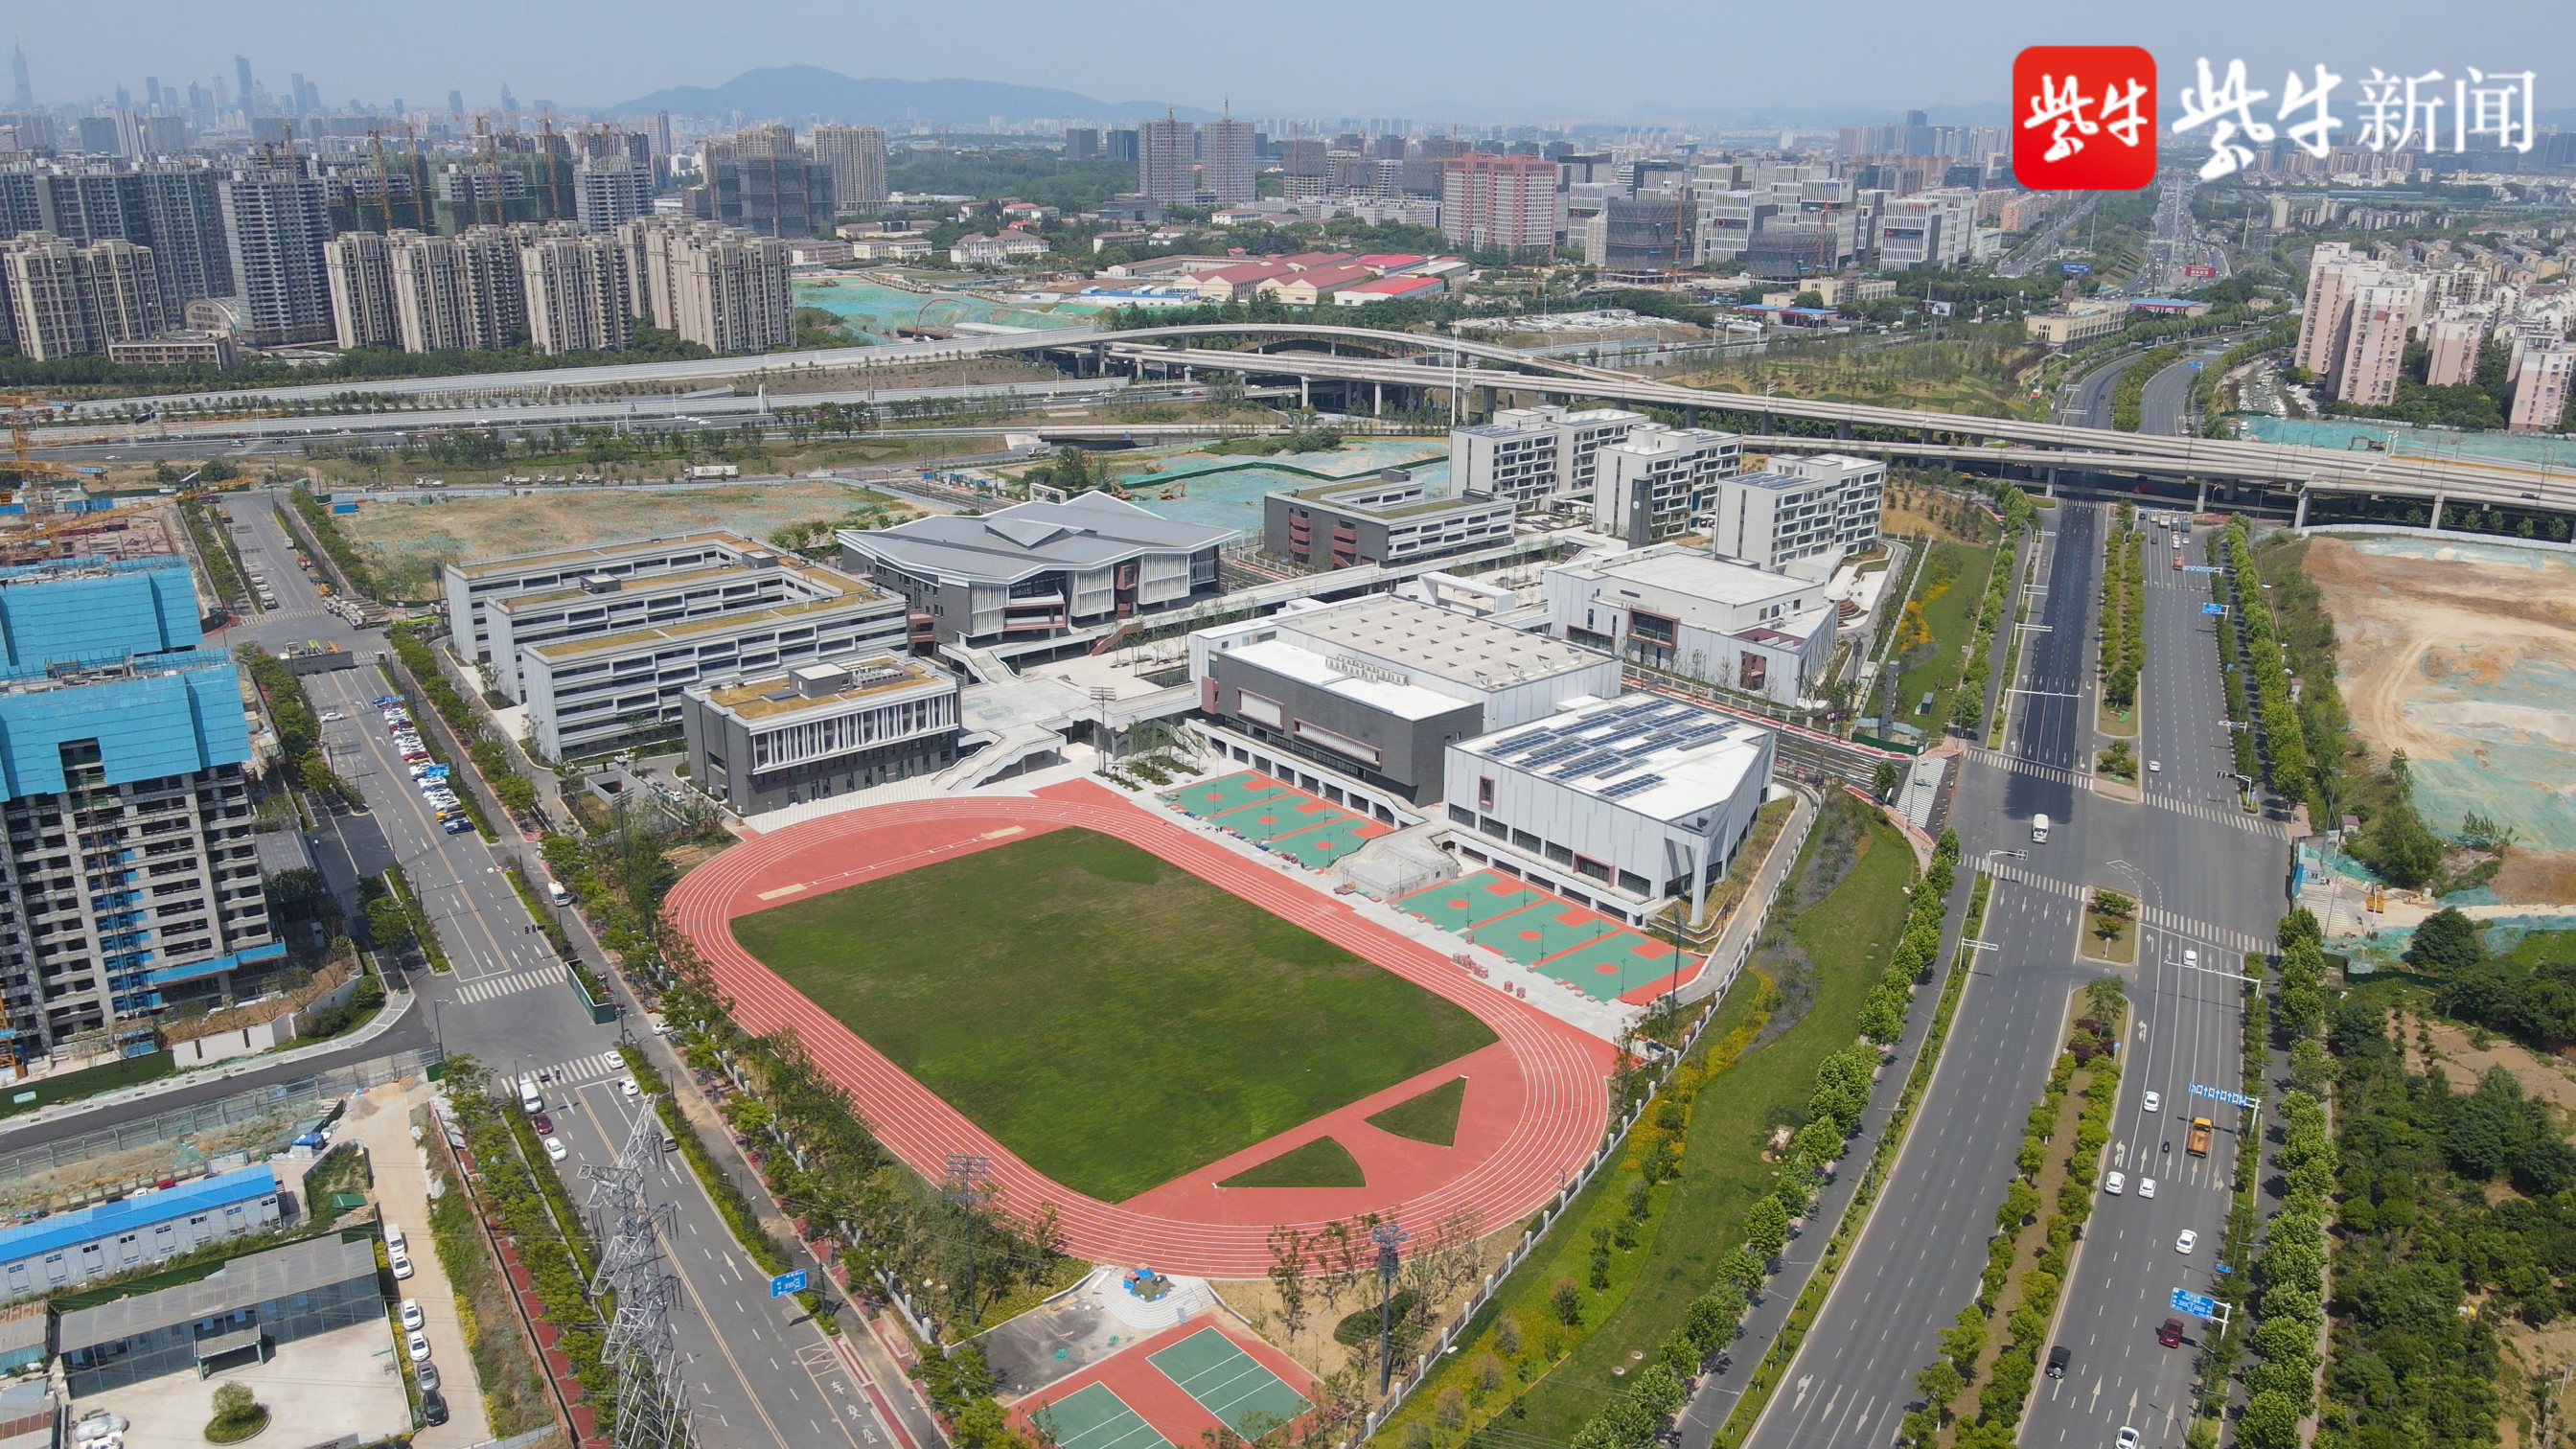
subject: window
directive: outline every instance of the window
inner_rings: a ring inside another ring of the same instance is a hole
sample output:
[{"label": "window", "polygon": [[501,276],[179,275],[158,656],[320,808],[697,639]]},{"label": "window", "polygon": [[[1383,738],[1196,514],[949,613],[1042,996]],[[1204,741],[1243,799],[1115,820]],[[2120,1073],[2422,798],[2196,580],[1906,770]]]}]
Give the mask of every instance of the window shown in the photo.
[{"label": "window", "polygon": [[1515,847],[1536,852],[1541,846],[1540,838],[1535,833],[1514,828],[1511,835],[1512,843]]},{"label": "window", "polygon": [[1478,793],[1478,806],[1480,810],[1491,810],[1495,804],[1496,786],[1493,777],[1482,777],[1479,782]]},{"label": "window", "polygon": [[1245,690],[1237,689],[1236,713],[1244,718],[1276,728],[1286,728],[1285,711],[1278,702]]},{"label": "window", "polygon": [[1447,806],[1448,816],[1452,823],[1464,826],[1473,827],[1478,822],[1476,813],[1453,803]]},{"label": "window", "polygon": [[[1300,719],[1293,722],[1291,733],[1296,738],[1322,747],[1372,766],[1383,764],[1383,753],[1378,747]],[[1313,789],[1322,782],[1310,781],[1308,788]]]},{"label": "window", "polygon": [[1652,889],[1651,882],[1643,876],[1633,872],[1623,870],[1618,873],[1618,888],[1631,894],[1642,896],[1650,894]]},{"label": "window", "polygon": [[1497,839],[1508,839],[1510,832],[1505,823],[1491,816],[1482,818],[1480,828],[1483,833]]},{"label": "window", "polygon": [[1546,841],[1543,845],[1543,852],[1546,859],[1560,866],[1571,867],[1573,863],[1573,855],[1569,847]]},{"label": "window", "polygon": [[1579,855],[1573,857],[1573,865],[1576,872],[1606,885],[1610,883],[1613,877],[1613,869],[1610,864]]}]

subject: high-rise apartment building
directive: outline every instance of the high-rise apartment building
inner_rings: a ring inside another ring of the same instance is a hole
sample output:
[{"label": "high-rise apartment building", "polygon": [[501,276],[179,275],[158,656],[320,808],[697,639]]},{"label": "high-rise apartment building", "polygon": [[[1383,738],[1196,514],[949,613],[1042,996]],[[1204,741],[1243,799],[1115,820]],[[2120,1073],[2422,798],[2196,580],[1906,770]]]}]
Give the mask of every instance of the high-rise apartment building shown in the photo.
[{"label": "high-rise apartment building", "polygon": [[113,237],[151,249],[159,278],[163,312],[175,318],[191,300],[232,295],[232,277],[214,171],[193,165],[155,165],[136,168],[116,164],[78,163],[0,168],[0,238],[38,230],[84,245]]},{"label": "high-rise apartment building", "polygon": [[1556,188],[1557,164],[1539,156],[1500,156],[1483,153],[1468,153],[1443,160],[1441,230],[1453,242],[1468,246],[1490,246],[1514,250],[1552,247],[1563,224],[1563,198]]},{"label": "high-rise apartment building", "polygon": [[1069,128],[1064,132],[1063,153],[1066,160],[1073,161],[1095,159],[1101,155],[1101,131],[1095,128]]},{"label": "high-rise apartment building", "polygon": [[709,179],[713,220],[765,236],[780,238],[800,238],[829,234],[836,210],[831,169],[791,153],[786,156],[733,156],[716,163]]},{"label": "high-rise apartment building", "polygon": [[552,354],[623,349],[631,341],[633,316],[623,249],[610,237],[558,234],[533,239],[518,252],[531,342],[538,352]]},{"label": "high-rise apartment building", "polygon": [[792,300],[788,285],[790,247],[782,240],[751,235],[740,229],[667,218],[645,218],[628,224],[615,235],[624,253],[634,314],[718,353],[767,351],[793,341]]},{"label": "high-rise apartment building", "polygon": [[1139,162],[1141,150],[1141,133],[1138,129],[1122,128],[1105,131],[1103,138],[1103,152],[1107,159]]},{"label": "high-rise apartment building", "polygon": [[2567,417],[2571,395],[2576,395],[2576,349],[2559,344],[2524,349],[2518,359],[2512,381],[2509,426],[2515,432],[2538,432],[2556,429]]},{"label": "high-rise apartment building", "polygon": [[1219,205],[1248,205],[1255,197],[1255,133],[1249,122],[1227,116],[1201,126],[1199,136],[1200,191]]},{"label": "high-rise apartment building", "polygon": [[2463,385],[2473,381],[2486,330],[2480,318],[2466,316],[2440,317],[2427,325],[2425,339],[2428,351],[2426,383],[2431,386]]},{"label": "high-rise apartment building", "polygon": [[2331,371],[2342,349],[2344,325],[2352,289],[2376,280],[2377,267],[2355,256],[2349,244],[2324,241],[2313,250],[2295,354],[2296,366],[2320,378]]},{"label": "high-rise apartment building", "polygon": [[813,134],[814,160],[830,172],[832,205],[839,213],[872,212],[882,208],[888,199],[886,143],[882,129],[872,126],[816,125]]},{"label": "high-rise apartment building", "polygon": [[2406,346],[2417,318],[2418,290],[2410,285],[2384,284],[2364,285],[2351,294],[2341,348],[2327,382],[2334,399],[2367,406],[2384,406],[2393,403],[2403,370]]},{"label": "high-rise apartment building", "polygon": [[1145,122],[1137,131],[1140,192],[1148,199],[1168,205],[1186,205],[1195,202],[1200,190],[1197,168],[1197,127],[1168,117]]},{"label": "high-rise apartment building", "polygon": [[575,172],[576,218],[582,231],[601,234],[651,211],[654,181],[649,162],[639,166],[631,157],[620,155],[611,157],[585,158]]},{"label": "high-rise apartment building", "polygon": [[225,653],[200,648],[196,599],[185,561],[162,557],[116,563],[87,559],[0,571],[0,736],[9,866],[0,875],[0,1004],[5,1004],[8,1054],[19,1059],[49,1053],[70,1038],[226,994],[250,995],[247,978],[285,965],[285,950],[270,924],[242,766],[252,758],[238,675]]},{"label": "high-rise apartment building", "polygon": [[7,311],[7,332],[22,354],[35,362],[104,353],[110,343],[148,338],[166,325],[150,249],[110,237],[81,247],[63,238],[31,232],[0,246],[0,308]]},{"label": "high-rise apartment building", "polygon": [[387,236],[378,233],[350,232],[331,238],[323,248],[337,345],[344,349],[364,347],[392,348],[400,343],[401,333],[393,297],[392,269]]},{"label": "high-rise apartment building", "polygon": [[515,228],[475,227],[453,238],[400,230],[387,237],[394,309],[403,348],[412,352],[458,349],[486,350],[507,346],[526,337],[527,320],[522,275],[517,255],[520,238]]},{"label": "high-rise apartment building", "polygon": [[217,182],[233,277],[242,306],[245,340],[253,347],[321,341],[333,336],[333,320],[321,248],[330,235],[326,196],[321,181],[295,168],[252,168],[234,172]]}]

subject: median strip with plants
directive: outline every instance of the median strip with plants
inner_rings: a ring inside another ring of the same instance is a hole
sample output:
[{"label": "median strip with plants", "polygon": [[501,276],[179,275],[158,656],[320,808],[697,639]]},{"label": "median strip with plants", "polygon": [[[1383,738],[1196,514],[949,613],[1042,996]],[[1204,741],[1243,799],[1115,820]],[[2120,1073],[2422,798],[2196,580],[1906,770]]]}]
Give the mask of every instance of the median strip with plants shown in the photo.
[{"label": "median strip with plants", "polygon": [[2006,596],[2016,594],[2020,573],[2020,552],[2028,538],[2027,526],[2035,511],[2027,497],[2017,488],[2004,485],[2006,533],[1998,545],[1970,641],[1966,666],[1952,697],[1948,721],[1939,723],[1944,730],[1949,722],[1973,731],[1985,721],[1985,689],[1991,666],[1993,636],[2004,614]]},{"label": "median strip with plants", "polygon": [[2179,346],[2167,345],[2151,349],[2140,355],[2122,371],[2114,383],[2112,393],[2113,429],[2133,433],[2140,431],[2143,421],[2143,392],[2150,379],[2181,358],[2182,350]]},{"label": "median strip with plants", "polygon": [[2121,503],[2105,543],[2104,577],[2101,591],[2098,666],[2102,687],[2101,705],[2124,715],[2134,705],[2144,657],[2144,593],[2142,559],[2143,533],[2135,527],[2133,506]]},{"label": "median strip with plants", "polygon": [[2220,536],[2230,569],[2236,615],[2243,640],[2245,665],[2253,681],[2254,719],[2260,724],[2259,741],[2265,782],[2275,794],[2291,800],[2305,800],[2309,793],[2309,757],[2297,712],[2291,697],[2287,670],[2271,610],[2266,602],[2245,519],[2232,518]]}]

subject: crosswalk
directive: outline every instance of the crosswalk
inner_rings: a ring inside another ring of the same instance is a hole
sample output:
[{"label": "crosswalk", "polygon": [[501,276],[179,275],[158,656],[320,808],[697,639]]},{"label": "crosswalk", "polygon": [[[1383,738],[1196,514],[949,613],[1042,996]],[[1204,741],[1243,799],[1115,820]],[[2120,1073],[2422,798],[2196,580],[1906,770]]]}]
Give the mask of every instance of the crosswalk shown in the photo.
[{"label": "crosswalk", "polygon": [[626,1074],[627,1068],[618,1051],[610,1050],[550,1066],[539,1066],[520,1069],[523,1075],[543,1074],[548,1080],[546,1085],[576,1087]]},{"label": "crosswalk", "polygon": [[[2269,838],[2287,839],[2287,828],[2281,823],[2249,815],[2237,808],[2149,793],[2143,798],[2146,806],[2226,825]],[[1970,745],[1963,752],[1968,759],[1991,768],[2042,778],[2090,791],[2099,791],[2102,787],[2098,777],[2058,766],[2039,763]]]},{"label": "crosswalk", "polygon": [[486,976],[468,982],[457,991],[456,999],[459,1004],[475,1004],[546,986],[563,984],[566,974],[565,968],[559,964],[511,973]]},{"label": "crosswalk", "polygon": [[[2193,919],[2158,907],[2140,905],[2137,921],[2142,925],[2174,933],[2202,943],[2258,958],[2274,949],[2272,943],[2258,936]],[[2027,871],[2007,861],[1994,860],[1986,867],[1995,878],[2070,900],[2084,900],[2087,891],[2079,884]]]}]

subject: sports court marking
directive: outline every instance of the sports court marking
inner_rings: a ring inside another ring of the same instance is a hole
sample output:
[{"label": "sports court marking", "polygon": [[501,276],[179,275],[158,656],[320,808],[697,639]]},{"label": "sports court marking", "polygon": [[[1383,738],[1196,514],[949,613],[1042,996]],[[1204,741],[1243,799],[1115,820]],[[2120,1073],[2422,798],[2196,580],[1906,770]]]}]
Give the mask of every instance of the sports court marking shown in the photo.
[{"label": "sports court marking", "polygon": [[1215,1328],[1207,1328],[1148,1356],[1148,1362],[1238,1435],[1250,1440],[1291,1422],[1311,1407],[1307,1399]]},{"label": "sports court marking", "polygon": [[1642,989],[1653,994],[1693,979],[1699,969],[1700,959],[1633,930],[1618,930],[1539,964],[1536,969],[1551,977],[1570,982],[1597,1000],[1623,998]]},{"label": "sports court marking", "polygon": [[1256,771],[1246,771],[1164,793],[1161,798],[1192,816],[1204,818],[1270,799],[1290,790],[1288,786]]},{"label": "sports court marking", "polygon": [[1393,904],[1444,929],[1459,931],[1555,898],[1547,892],[1487,869],[1398,898]]},{"label": "sports court marking", "polygon": [[1095,1383],[1035,1411],[1044,1417],[1053,1442],[1062,1449],[1173,1449],[1172,1445],[1105,1384]]},{"label": "sports court marking", "polygon": [[1353,815],[1346,815],[1342,819],[1271,841],[1273,848],[1319,868],[1361,848],[1369,839],[1392,832],[1393,827]]}]

